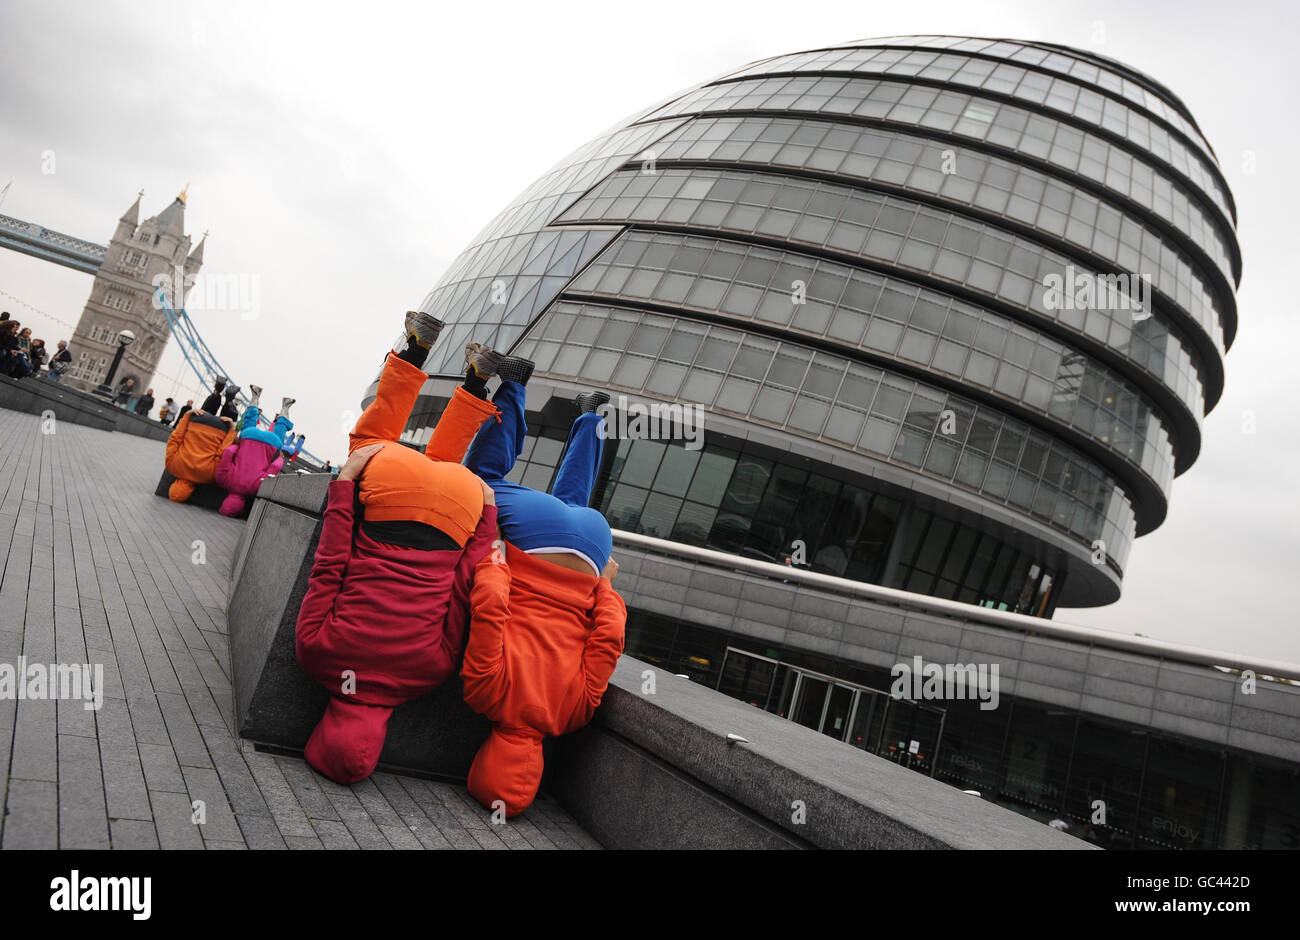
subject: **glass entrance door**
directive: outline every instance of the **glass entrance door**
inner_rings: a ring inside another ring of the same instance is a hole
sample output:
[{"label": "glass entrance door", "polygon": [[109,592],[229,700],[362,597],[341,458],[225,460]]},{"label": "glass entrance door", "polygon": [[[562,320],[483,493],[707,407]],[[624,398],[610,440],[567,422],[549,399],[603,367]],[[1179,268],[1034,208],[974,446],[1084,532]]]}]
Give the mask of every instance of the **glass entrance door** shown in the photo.
[{"label": "glass entrance door", "polygon": [[849,720],[856,692],[852,687],[835,683],[831,689],[821,728],[823,734],[839,740],[845,740],[849,729]]},{"label": "glass entrance door", "polygon": [[800,674],[791,717],[794,721],[810,729],[819,730],[823,713],[827,702],[827,698],[830,682],[807,674]]},{"label": "glass entrance door", "polygon": [[891,699],[878,753],[907,767],[926,773],[933,773],[934,762],[942,730],[945,711],[941,708],[899,700]]}]

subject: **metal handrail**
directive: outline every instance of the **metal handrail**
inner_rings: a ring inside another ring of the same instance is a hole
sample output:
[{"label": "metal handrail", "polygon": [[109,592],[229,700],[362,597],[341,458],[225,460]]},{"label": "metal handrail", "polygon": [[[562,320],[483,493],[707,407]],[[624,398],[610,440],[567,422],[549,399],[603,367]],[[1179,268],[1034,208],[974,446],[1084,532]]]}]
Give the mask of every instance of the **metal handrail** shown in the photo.
[{"label": "metal handrail", "polygon": [[1069,624],[928,596],[656,538],[615,528],[612,535],[615,543],[657,554],[697,561],[715,567],[744,571],[768,578],[803,584],[911,610],[985,624],[1005,629],[1089,643],[1094,646],[1158,656],[1164,659],[1200,665],[1252,671],[1260,678],[1272,677],[1300,681],[1300,664],[1126,635],[1081,625]]}]

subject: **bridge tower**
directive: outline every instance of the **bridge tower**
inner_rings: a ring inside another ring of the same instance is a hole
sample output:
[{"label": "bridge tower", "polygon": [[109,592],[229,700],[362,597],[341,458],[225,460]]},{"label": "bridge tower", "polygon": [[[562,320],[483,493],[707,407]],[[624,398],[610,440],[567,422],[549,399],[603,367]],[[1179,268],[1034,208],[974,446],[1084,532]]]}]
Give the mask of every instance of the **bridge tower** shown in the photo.
[{"label": "bridge tower", "polygon": [[155,286],[162,285],[174,310],[183,308],[186,293],[202,265],[206,236],[191,253],[191,238],[183,231],[188,186],[158,215],[139,222],[142,191],[120,219],[94,278],[93,286],[70,345],[74,358],[66,379],[74,386],[89,392],[102,382],[117,350],[117,334],[126,328],[137,337],[127,350],[114,382],[132,378],[139,393],[149,386],[170,334],[165,316],[154,300]]}]

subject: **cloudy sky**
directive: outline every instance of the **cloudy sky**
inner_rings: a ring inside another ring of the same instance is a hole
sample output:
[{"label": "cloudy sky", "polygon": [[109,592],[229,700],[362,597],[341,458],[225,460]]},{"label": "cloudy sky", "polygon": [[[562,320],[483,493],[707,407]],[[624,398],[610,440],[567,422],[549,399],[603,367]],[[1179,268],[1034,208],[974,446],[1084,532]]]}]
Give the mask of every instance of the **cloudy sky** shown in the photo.
[{"label": "cloudy sky", "polygon": [[[0,7],[0,186],[12,182],[0,212],[103,243],[139,189],[145,189],[144,216],[158,212],[190,182],[187,226],[195,237],[210,228],[205,271],[258,284],[259,316],[196,312],[199,329],[237,381],[263,384],[271,400],[290,393],[309,450],[338,462],[360,399],[405,311],[417,304],[472,236],[520,190],[578,145],[645,105],[757,58],[869,36],[938,33],[1041,39],[1093,49],[1151,74],[1183,98],[1216,149],[1238,204],[1244,264],[1239,339],[1228,356],[1226,394],[1207,422],[1199,462],[1175,483],[1169,518],[1159,531],[1136,542],[1119,604],[1091,611],[1062,610],[1057,619],[1168,640],[1300,662],[1300,629],[1288,593],[1300,579],[1300,452],[1296,394],[1300,324],[1289,289],[1296,269],[1294,160],[1300,149],[1295,114],[1297,15],[1289,2],[930,2],[922,4],[800,1],[492,4],[5,1]],[[0,304],[50,342],[69,336],[89,293],[91,277],[8,251],[0,251]],[[154,381],[160,396],[197,392],[174,348]]]}]

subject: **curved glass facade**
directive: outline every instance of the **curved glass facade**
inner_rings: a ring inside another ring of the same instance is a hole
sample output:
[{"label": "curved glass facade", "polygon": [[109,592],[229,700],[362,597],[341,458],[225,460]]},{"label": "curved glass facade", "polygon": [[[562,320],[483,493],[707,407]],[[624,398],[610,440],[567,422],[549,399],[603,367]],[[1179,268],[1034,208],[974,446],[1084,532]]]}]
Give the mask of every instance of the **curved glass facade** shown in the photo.
[{"label": "curved glass facade", "polygon": [[[635,304],[669,305],[720,318],[745,321],[786,334],[804,334],[909,367],[921,366],[933,378],[971,379],[999,397],[1046,416],[1106,446],[1147,475],[1167,495],[1174,471],[1171,441],[1157,413],[1136,389],[1105,367],[1060,342],[937,291],[797,253],[691,236],[633,232],[624,236],[572,282],[565,294],[617,299]],[[808,285],[796,302],[792,297],[791,283]]]},{"label": "curved glass facade", "polygon": [[[1053,235],[1121,270],[1151,271],[1155,286],[1186,310],[1194,301],[1202,306],[1218,306],[1191,260],[1177,243],[1138,218],[1077,185],[990,154],[968,152],[951,161],[950,173],[943,170],[950,145],[941,140],[821,119],[703,117],[690,122],[657,143],[655,150],[659,162],[705,160],[710,162],[790,168],[860,180],[917,193],[1005,219],[1009,223],[1031,226],[1045,236]],[[1204,257],[1213,263],[1222,292],[1230,292],[1230,261],[1221,251]]]},{"label": "curved glass facade", "polygon": [[[614,174],[566,211],[559,222],[587,223],[599,219],[755,236],[845,256],[954,284],[988,301],[1036,314],[1080,335],[1086,342],[1101,343],[1160,380],[1179,397],[1192,395],[1190,383],[1202,384],[1203,369],[1182,340],[1157,313],[1136,320],[1128,302],[1090,308],[1054,304],[1047,287],[1049,274],[1067,279],[1077,267],[1069,257],[996,227],[905,199],[856,190],[836,184],[739,171],[665,168],[652,175],[625,169]],[[1200,307],[1200,324],[1221,351],[1223,338],[1212,312]]]},{"label": "curved glass facade", "polygon": [[[1222,211],[1225,223],[1230,224],[1228,188],[1203,141],[1199,150],[1183,133],[1175,132],[1114,98],[1067,78],[1056,78],[1015,65],[999,63],[961,53],[884,48],[827,51],[819,54],[798,54],[771,59],[754,68],[762,74],[853,73],[865,75],[900,76],[975,89],[1004,98],[1017,99],[1051,113],[1063,115],[1081,125],[1097,129],[1162,161],[1188,180]],[[729,75],[730,81],[745,77],[752,69]]]},{"label": "curved glass facade", "polygon": [[[1086,52],[1053,45],[1029,43],[1010,40],[944,36],[910,36],[893,38],[887,42],[871,40],[853,44],[855,48],[870,49],[884,46],[894,50],[941,49],[999,61],[998,73],[1009,81],[1017,80],[1018,72],[1006,69],[1029,68],[1045,74],[1055,74],[1073,78],[1088,91],[1099,93],[1116,100],[1125,101],[1180,131],[1208,156],[1217,161],[1215,153],[1182,103],[1168,89],[1151,79],[1117,63]],[[824,52],[809,52],[801,55],[814,56]]]},{"label": "curved glass facade", "polygon": [[1013,158],[1022,157],[1069,178],[1090,182],[1194,241],[1208,255],[1226,251],[1232,232],[1169,175],[1113,144],[1046,116],[990,100],[982,106],[973,96],[950,93],[932,88],[851,78],[778,78],[747,81],[706,88],[660,109],[654,118],[733,111],[796,112],[841,115],[936,131],[975,141]]},{"label": "curved glass facade", "polygon": [[656,399],[697,403],[709,410],[780,428],[792,435],[815,437],[865,456],[976,491],[983,497],[1032,515],[1071,534],[1087,545],[1103,540],[1114,565],[1122,569],[1135,532],[1134,509],[1119,482],[1077,452],[1022,422],[930,385],[837,356],[719,326],[705,326],[669,316],[591,304],[560,303],[516,350],[548,374],[626,390]]},{"label": "curved glass facade", "polygon": [[[470,339],[534,359],[543,408],[517,473],[530,486],[546,486],[563,442],[565,399],[576,387],[602,386],[642,403],[700,406],[707,419],[699,451],[670,440],[624,439],[608,449],[595,501],[616,528],[776,560],[798,539],[814,570],[1044,616],[1061,607],[1114,601],[1132,540],[1163,521],[1175,476],[1199,453],[1202,417],[1222,395],[1224,353],[1237,330],[1235,287],[1241,272],[1233,201],[1215,156],[1183,103],[1148,76],[1093,54],[1046,44],[951,37],[900,37],[773,57],[642,110],[559,163],[490,223],[427,296],[421,308],[449,324],[425,368],[448,379],[459,375],[463,345]],[[408,426],[417,434],[434,420],[440,402],[434,393]]]}]

